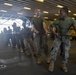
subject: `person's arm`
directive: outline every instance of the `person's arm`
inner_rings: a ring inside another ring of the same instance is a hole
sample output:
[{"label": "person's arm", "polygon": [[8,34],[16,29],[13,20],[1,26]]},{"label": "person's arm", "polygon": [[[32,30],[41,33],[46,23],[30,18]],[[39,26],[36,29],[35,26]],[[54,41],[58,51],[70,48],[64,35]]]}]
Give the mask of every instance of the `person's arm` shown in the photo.
[{"label": "person's arm", "polygon": [[33,29],[35,33],[39,33],[39,31],[35,28],[34,23],[34,18],[32,18],[31,22]]},{"label": "person's arm", "polygon": [[32,26],[35,33],[39,33],[39,32],[35,27],[33,23]]},{"label": "person's arm", "polygon": [[75,31],[76,33],[76,25],[73,25]]},{"label": "person's arm", "polygon": [[76,32],[76,20],[72,20],[74,29]]},{"label": "person's arm", "polygon": [[59,21],[54,21],[52,25],[53,26],[52,30],[55,35],[58,36],[59,34],[58,22]]},{"label": "person's arm", "polygon": [[46,24],[47,23],[43,22],[43,27],[46,33],[48,33],[47,26],[46,28]]},{"label": "person's arm", "polygon": [[43,27],[47,35],[48,31],[48,30],[46,26],[45,20],[46,19],[42,18]]},{"label": "person's arm", "polygon": [[57,36],[60,35],[58,34],[60,33],[56,32],[56,28],[54,26],[53,29],[52,29],[54,34]]}]

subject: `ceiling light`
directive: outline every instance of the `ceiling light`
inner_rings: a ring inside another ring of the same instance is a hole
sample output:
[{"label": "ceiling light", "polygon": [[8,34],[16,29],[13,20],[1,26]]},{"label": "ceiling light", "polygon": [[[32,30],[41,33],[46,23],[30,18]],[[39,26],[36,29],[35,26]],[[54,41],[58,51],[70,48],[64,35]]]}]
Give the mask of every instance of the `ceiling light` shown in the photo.
[{"label": "ceiling light", "polygon": [[8,3],[4,3],[4,5],[10,6],[14,6],[13,5]]},{"label": "ceiling light", "polygon": [[44,0],[35,0],[39,2],[44,2]]},{"label": "ceiling light", "polygon": [[53,20],[58,20],[56,18]]},{"label": "ceiling light", "polygon": [[71,10],[68,10],[69,13],[71,13]]},{"label": "ceiling light", "polygon": [[62,8],[64,7],[62,5],[58,5],[55,7]]},{"label": "ceiling light", "polygon": [[30,10],[32,9],[28,7],[24,7],[24,9],[29,10]]},{"label": "ceiling light", "polygon": [[0,10],[2,12],[8,12],[5,10]]},{"label": "ceiling light", "polygon": [[48,19],[48,17],[43,17],[46,19]]},{"label": "ceiling light", "polygon": [[22,15],[24,13],[16,13]]},{"label": "ceiling light", "polygon": [[59,14],[55,14],[55,16],[59,16]]},{"label": "ceiling light", "polygon": [[76,16],[76,14],[74,14],[72,15]]},{"label": "ceiling light", "polygon": [[44,11],[42,12],[48,14],[50,12]]},{"label": "ceiling light", "polygon": [[73,16],[72,19],[75,19]]}]

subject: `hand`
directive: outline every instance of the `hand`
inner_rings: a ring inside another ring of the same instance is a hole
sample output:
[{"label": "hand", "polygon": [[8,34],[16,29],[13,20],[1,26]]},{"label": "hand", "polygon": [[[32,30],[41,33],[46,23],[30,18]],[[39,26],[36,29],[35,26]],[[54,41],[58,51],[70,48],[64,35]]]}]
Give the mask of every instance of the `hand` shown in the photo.
[{"label": "hand", "polygon": [[50,31],[46,30],[46,34],[50,33],[48,32]]},{"label": "hand", "polygon": [[39,34],[38,33],[40,32],[36,30],[35,29],[35,33]]},{"label": "hand", "polygon": [[59,36],[59,33],[55,33],[56,36]]}]

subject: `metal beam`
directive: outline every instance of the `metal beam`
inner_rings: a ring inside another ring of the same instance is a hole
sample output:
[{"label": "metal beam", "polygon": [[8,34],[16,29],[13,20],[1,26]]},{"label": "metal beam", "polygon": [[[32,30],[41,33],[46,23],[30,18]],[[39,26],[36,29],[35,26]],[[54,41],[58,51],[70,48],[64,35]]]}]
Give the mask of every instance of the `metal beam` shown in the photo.
[{"label": "metal beam", "polygon": [[1,25],[2,25],[8,21],[10,20],[13,15],[11,15],[8,20],[2,23]]},{"label": "metal beam", "polygon": [[3,18],[4,14],[2,14],[2,17],[1,15],[0,19]]}]

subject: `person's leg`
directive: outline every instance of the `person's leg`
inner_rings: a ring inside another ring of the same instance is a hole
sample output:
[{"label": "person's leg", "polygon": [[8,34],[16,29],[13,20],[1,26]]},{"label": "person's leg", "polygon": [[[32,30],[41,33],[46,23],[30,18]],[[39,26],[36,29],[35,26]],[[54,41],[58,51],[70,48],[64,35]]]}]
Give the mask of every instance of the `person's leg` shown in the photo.
[{"label": "person's leg", "polygon": [[9,37],[9,43],[11,47],[12,45],[11,41],[12,35],[13,34],[10,34]]},{"label": "person's leg", "polygon": [[41,62],[40,55],[41,57],[41,48],[40,39],[40,35],[35,35],[35,40],[34,38],[35,42],[36,49],[37,51],[38,59],[37,63],[40,64]]},{"label": "person's leg", "polygon": [[35,50],[34,44],[32,38],[30,38],[28,39],[29,47],[30,51],[32,55],[37,54]]},{"label": "person's leg", "polygon": [[20,37],[20,43],[21,47],[23,50],[24,53],[25,51],[24,40],[21,34]]},{"label": "person's leg", "polygon": [[8,33],[7,38],[7,45],[10,46],[10,35]]},{"label": "person's leg", "polygon": [[44,35],[42,37],[42,43],[44,50],[46,57],[48,54],[48,48],[47,41],[47,37],[48,36]]},{"label": "person's leg", "polygon": [[69,56],[69,52],[68,52],[70,48],[71,44],[70,45],[70,40],[67,40],[64,44],[64,45],[63,49],[64,47],[63,51],[62,60],[63,58],[62,64],[62,68],[64,72],[67,72],[68,71],[66,65],[66,64],[68,61]]},{"label": "person's leg", "polygon": [[41,41],[42,39],[42,43],[45,55],[46,55],[46,62],[49,63],[50,63],[50,60],[48,54],[48,50],[47,39],[47,35],[43,35]]},{"label": "person's leg", "polygon": [[63,55],[64,43],[62,42],[60,46],[60,56],[62,56]]},{"label": "person's leg", "polygon": [[49,71],[51,71],[51,73],[54,69],[54,60],[55,62],[57,57],[59,46],[60,48],[61,41],[59,39],[55,38],[53,46],[53,49],[51,50],[50,57],[51,61],[50,59]]},{"label": "person's leg", "polygon": [[18,35],[16,35],[16,41],[17,47],[19,50],[20,52],[20,38],[19,40],[20,36]]},{"label": "person's leg", "polygon": [[30,55],[28,42],[28,38],[25,37],[24,40],[25,52],[28,57]]},{"label": "person's leg", "polygon": [[9,35],[5,34],[5,47],[8,47],[8,36]]},{"label": "person's leg", "polygon": [[11,44],[11,40],[12,34],[8,34],[8,42],[9,46],[13,46]]},{"label": "person's leg", "polygon": [[16,46],[16,41],[14,33],[12,36],[12,45],[14,49]]}]

